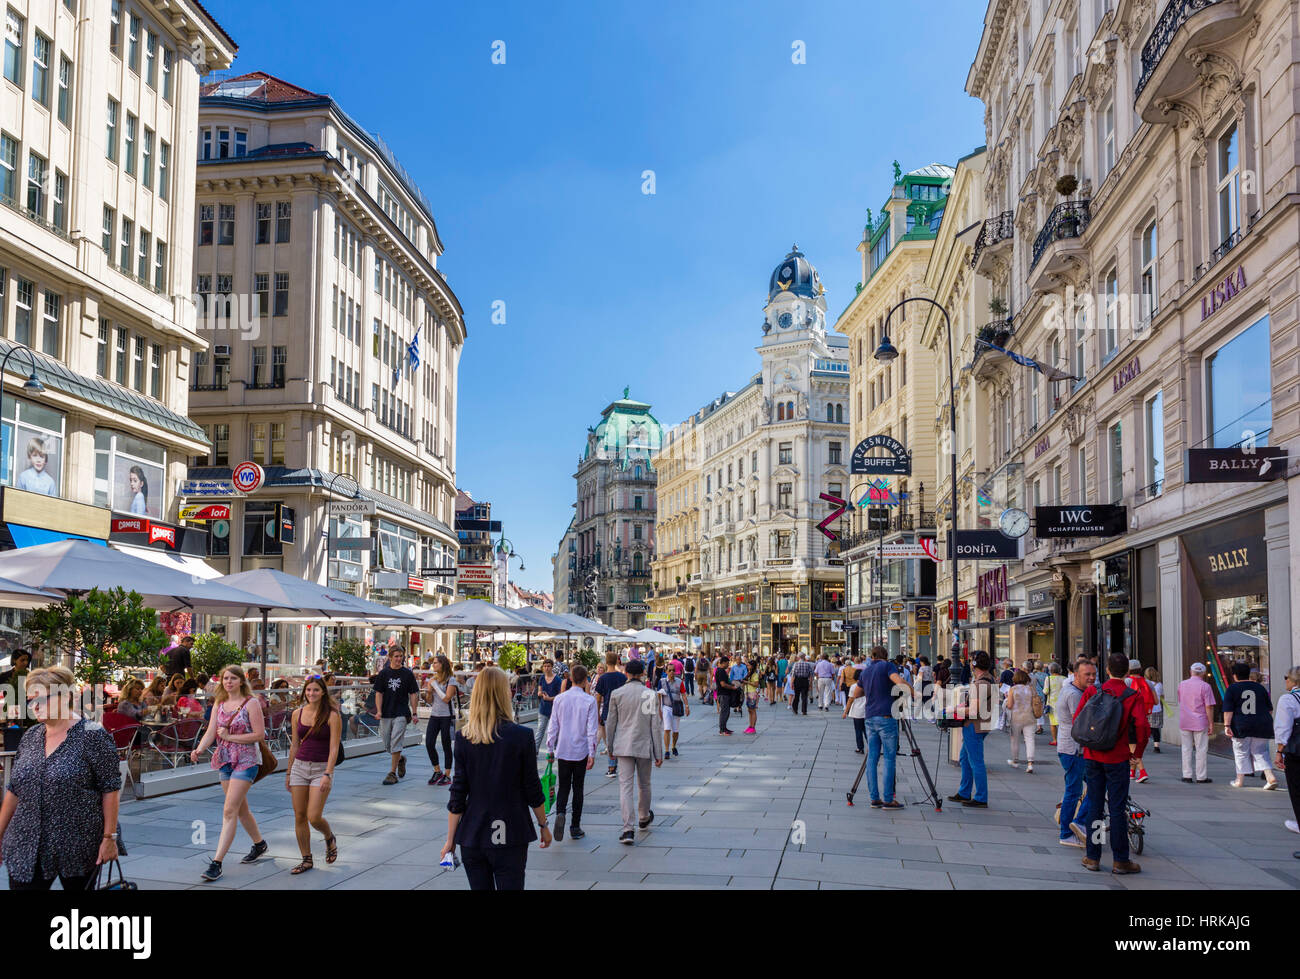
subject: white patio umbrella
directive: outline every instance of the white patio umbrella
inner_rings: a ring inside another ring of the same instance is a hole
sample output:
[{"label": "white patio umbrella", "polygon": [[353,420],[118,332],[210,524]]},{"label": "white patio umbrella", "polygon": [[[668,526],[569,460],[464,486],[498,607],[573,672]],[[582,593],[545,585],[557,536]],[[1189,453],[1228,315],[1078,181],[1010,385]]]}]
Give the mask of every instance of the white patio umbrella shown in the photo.
[{"label": "white patio umbrella", "polygon": [[648,628],[645,628],[634,633],[634,638],[643,643],[654,644],[679,645],[686,645],[686,641],[678,637]]},{"label": "white patio umbrella", "polygon": [[6,607],[21,608],[37,608],[61,600],[63,596],[49,591],[27,586],[11,580],[0,578],[0,600]]},{"label": "white patio umbrella", "polygon": [[424,628],[470,630],[474,636],[472,650],[477,648],[477,634],[480,629],[495,631],[537,631],[537,625],[526,617],[516,614],[518,610],[508,609],[480,599],[465,599],[445,606],[427,611],[418,617]]},{"label": "white patio umbrella", "polygon": [[419,623],[418,617],[404,615],[386,606],[273,569],[263,568],[224,576],[220,582],[262,597],[250,604],[238,618],[260,620],[262,624],[262,671],[264,676],[267,665],[267,625],[272,619],[270,613],[273,608],[291,609],[289,613],[275,617],[275,621],[311,621],[326,620],[338,622],[404,621],[409,624]]},{"label": "white patio umbrella", "polygon": [[56,598],[87,592],[93,588],[104,590],[118,586],[138,592],[146,604],[157,609],[227,614],[259,604],[274,608],[288,607],[278,601],[261,598],[256,593],[168,568],[121,551],[76,538],[0,552],[0,575],[26,587],[57,593]]}]

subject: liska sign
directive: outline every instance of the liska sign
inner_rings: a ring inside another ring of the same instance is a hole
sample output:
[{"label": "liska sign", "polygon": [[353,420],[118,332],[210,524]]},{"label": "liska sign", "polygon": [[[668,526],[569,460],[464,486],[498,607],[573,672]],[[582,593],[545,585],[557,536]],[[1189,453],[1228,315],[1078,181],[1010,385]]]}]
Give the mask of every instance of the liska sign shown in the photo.
[{"label": "liska sign", "polygon": [[1246,289],[1247,282],[1243,266],[1239,266],[1237,270],[1228,274],[1224,279],[1216,283],[1201,300],[1201,320],[1204,321]]}]

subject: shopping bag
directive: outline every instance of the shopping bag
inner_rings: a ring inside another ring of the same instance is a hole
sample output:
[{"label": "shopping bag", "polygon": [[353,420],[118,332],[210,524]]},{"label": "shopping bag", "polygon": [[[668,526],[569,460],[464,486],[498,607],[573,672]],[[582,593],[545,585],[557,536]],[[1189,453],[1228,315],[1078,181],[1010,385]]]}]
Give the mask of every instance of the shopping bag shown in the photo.
[{"label": "shopping bag", "polygon": [[553,755],[548,755],[546,767],[540,781],[542,786],[544,797],[545,812],[549,814],[552,810],[555,802],[557,778],[553,770]]}]

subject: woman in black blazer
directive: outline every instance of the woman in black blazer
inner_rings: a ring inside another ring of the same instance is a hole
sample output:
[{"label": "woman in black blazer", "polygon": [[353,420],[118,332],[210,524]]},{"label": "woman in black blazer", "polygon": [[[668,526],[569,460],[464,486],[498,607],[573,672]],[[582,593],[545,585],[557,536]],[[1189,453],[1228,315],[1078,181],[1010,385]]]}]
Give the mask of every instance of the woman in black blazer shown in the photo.
[{"label": "woman in black blazer", "polygon": [[458,843],[470,886],[474,890],[523,890],[528,843],[538,838],[528,812],[531,807],[541,833],[541,848],[548,848],[552,838],[546,819],[543,793],[537,771],[537,754],[531,730],[513,722],[509,678],[498,667],[486,667],[474,682],[466,725],[456,735],[454,749],[456,766],[450,790],[448,832],[442,856],[445,860]]}]

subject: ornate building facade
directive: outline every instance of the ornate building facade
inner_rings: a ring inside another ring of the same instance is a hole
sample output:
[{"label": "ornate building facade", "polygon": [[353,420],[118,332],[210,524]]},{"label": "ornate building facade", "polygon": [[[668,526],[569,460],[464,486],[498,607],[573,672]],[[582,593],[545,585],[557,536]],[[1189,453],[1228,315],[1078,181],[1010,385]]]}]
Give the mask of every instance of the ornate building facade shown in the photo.
[{"label": "ornate building facade", "polygon": [[626,388],[622,398],[605,407],[599,424],[588,430],[585,450],[575,475],[577,486],[576,514],[570,530],[574,537],[567,592],[569,608],[556,608],[592,617],[620,630],[645,628],[655,540],[656,474],[653,461],[662,444],[662,427],[651,413],[651,405],[631,399]]},{"label": "ornate building facade", "polygon": [[[1300,272],[1300,159],[1294,138],[1300,82],[1297,7],[1282,0],[1053,0],[1047,4],[992,0],[966,89],[986,104],[988,218],[972,265],[1009,309],[1007,349],[1063,369],[1072,379],[1054,382],[1003,357],[990,358],[979,379],[996,390],[1006,416],[994,423],[1002,467],[1022,467],[1029,511],[1040,508],[1007,600],[1010,610],[1051,615],[1051,656],[1064,663],[1082,652],[1122,652],[1174,680],[1195,661],[1206,662],[1217,681],[1235,659],[1261,670],[1276,696],[1299,648],[1300,487],[1294,462],[1262,447],[1289,446],[1300,436],[1300,400],[1295,353]],[[1100,532],[1058,537],[1050,525],[1066,506],[1114,518]],[[1205,449],[1226,452],[1230,468],[1207,471]]]},{"label": "ornate building facade", "polygon": [[[690,504],[669,508],[663,527],[677,527],[685,543],[695,531],[694,501],[698,493],[698,547],[700,630],[705,649],[769,655],[839,651],[842,647],[843,569],[836,546],[815,527],[834,509],[819,497],[825,492],[839,497],[846,485],[848,369],[846,340],[826,333],[824,288],[816,271],[795,247],[772,272],[758,351],[762,368],[739,389],[714,399],[678,429],[698,453]],[[684,500],[691,476],[683,470],[671,479]]]},{"label": "ornate building facade", "polygon": [[[934,562],[925,558],[891,558],[884,554],[884,545],[917,545],[920,538],[935,536],[936,456],[940,443],[931,423],[934,411],[936,361],[921,341],[927,306],[915,303],[902,306],[890,318],[890,312],[903,298],[920,295],[939,224],[943,221],[954,169],[937,163],[904,174],[896,163],[893,185],[877,219],[869,217],[860,246],[863,277],[855,296],[836,322],[835,329],[847,336],[852,366],[852,413],[850,451],[871,437],[899,446],[910,473],[855,474],[846,486],[854,506],[846,527],[845,558],[848,563],[848,615],[853,640],[861,646],[884,644],[893,654],[931,654],[930,636],[917,634],[918,610],[922,622],[934,612]],[[887,334],[898,356],[890,362],[877,361],[874,355]],[[871,507],[888,512],[888,527],[868,528],[866,518]],[[863,454],[876,457],[890,450],[872,447]]]}]

